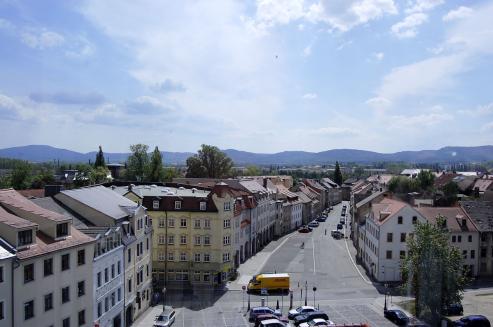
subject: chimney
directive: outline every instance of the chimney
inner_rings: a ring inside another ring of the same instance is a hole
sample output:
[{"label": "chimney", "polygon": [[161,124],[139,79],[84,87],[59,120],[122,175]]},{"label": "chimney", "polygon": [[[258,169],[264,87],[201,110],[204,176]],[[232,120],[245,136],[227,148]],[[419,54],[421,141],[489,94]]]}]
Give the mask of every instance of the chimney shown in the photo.
[{"label": "chimney", "polygon": [[467,227],[467,222],[466,218],[462,218],[462,227],[465,228]]},{"label": "chimney", "polygon": [[128,191],[132,191],[132,184],[129,184],[128,187]]}]

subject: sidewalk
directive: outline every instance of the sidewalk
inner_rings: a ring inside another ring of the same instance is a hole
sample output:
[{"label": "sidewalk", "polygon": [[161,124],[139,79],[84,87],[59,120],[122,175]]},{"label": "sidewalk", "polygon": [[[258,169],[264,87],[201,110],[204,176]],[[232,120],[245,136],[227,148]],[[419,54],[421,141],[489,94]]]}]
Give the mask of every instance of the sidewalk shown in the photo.
[{"label": "sidewalk", "polygon": [[242,290],[242,286],[246,286],[253,276],[254,275],[259,273],[272,254],[273,254],[294,234],[291,233],[271,242],[265,246],[262,250],[251,257],[239,266],[238,271],[238,278],[234,281],[228,282],[226,288],[230,290]]}]

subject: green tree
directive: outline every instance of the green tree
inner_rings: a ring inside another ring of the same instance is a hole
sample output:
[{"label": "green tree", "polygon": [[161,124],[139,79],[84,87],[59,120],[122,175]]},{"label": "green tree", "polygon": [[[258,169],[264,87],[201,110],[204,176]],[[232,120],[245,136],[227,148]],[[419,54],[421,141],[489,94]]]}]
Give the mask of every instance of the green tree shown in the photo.
[{"label": "green tree", "polygon": [[342,171],[341,173],[340,167],[338,161],[336,161],[336,162],[333,179],[335,183],[339,184],[337,185],[342,185],[343,180]]},{"label": "green tree", "polygon": [[162,159],[162,155],[157,146],[156,146],[152,154],[151,155],[150,161],[147,178],[146,177],[147,181],[154,182],[162,182],[164,179],[164,174],[165,176],[164,169]]},{"label": "green tree", "polygon": [[104,156],[101,145],[100,144],[98,154],[97,152],[94,166],[95,168],[100,167],[106,167]]},{"label": "green tree", "polygon": [[79,164],[74,168],[78,171],[74,179],[74,185],[77,187],[87,186],[91,184],[92,184],[91,176],[92,174],[93,169],[94,169],[92,165],[88,164]]},{"label": "green tree", "polygon": [[187,170],[186,177],[197,177],[220,178],[226,177],[230,175],[233,164],[232,160],[221,151],[217,147],[203,144],[197,154],[187,159]]},{"label": "green tree", "polygon": [[427,190],[431,188],[432,187],[434,182],[435,176],[432,171],[428,170],[421,170],[417,177],[417,180],[418,178],[420,184],[420,188],[423,190]]},{"label": "green tree", "polygon": [[163,181],[166,182],[172,182],[172,179],[176,177],[178,177],[178,171],[176,168],[172,167],[166,167],[168,168],[164,168],[164,176]]},{"label": "green tree", "polygon": [[260,168],[254,165],[249,165],[251,166],[248,166],[245,172],[245,175],[248,176],[258,176],[262,175],[262,172]]},{"label": "green tree", "polygon": [[44,186],[46,185],[50,185],[55,183],[55,180],[54,175],[52,170],[46,169],[42,169],[38,174],[33,177],[31,187],[37,189],[46,187]]},{"label": "green tree", "polygon": [[27,162],[21,161],[23,162],[19,162],[15,165],[13,170],[11,174],[11,184],[14,189],[25,189],[29,187],[30,186],[31,178],[32,166]]},{"label": "green tree", "polygon": [[425,223],[416,225],[414,237],[410,237],[407,242],[408,256],[402,261],[402,277],[404,282],[403,289],[412,292],[415,296],[415,310],[417,316],[435,325],[439,322],[442,305],[458,302],[462,299],[464,287],[468,281],[463,266],[462,256],[457,248],[449,245],[449,233],[447,229],[445,217],[437,216],[435,224]]},{"label": "green tree", "polygon": [[89,181],[90,184],[100,184],[109,181],[109,171],[106,167],[100,166],[90,170],[88,173]]},{"label": "green tree", "polygon": [[146,173],[149,168],[149,157],[147,152],[148,150],[148,146],[143,144],[136,144],[130,146],[130,151],[133,153],[128,157],[127,162],[126,177],[128,180],[143,181],[147,174]]},{"label": "green tree", "polygon": [[359,178],[364,177],[365,173],[364,168],[359,166],[355,168],[353,173],[356,178]]}]

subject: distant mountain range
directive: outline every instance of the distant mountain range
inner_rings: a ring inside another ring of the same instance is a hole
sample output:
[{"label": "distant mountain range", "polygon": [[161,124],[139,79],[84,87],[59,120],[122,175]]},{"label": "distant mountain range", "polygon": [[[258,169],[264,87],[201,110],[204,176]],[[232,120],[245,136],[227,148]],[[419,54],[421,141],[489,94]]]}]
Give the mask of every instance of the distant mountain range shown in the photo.
[{"label": "distant mountain range", "polygon": [[[264,154],[248,152],[231,149],[223,150],[237,165],[246,165],[250,164],[265,165],[272,165],[324,164],[338,162],[348,162],[367,163],[387,161],[394,162],[425,163],[476,162],[493,161],[493,145],[473,147],[446,147],[436,150],[404,151],[393,153],[381,153],[369,151],[350,149],[337,149],[320,152],[286,151],[270,154]],[[33,162],[44,162],[56,160],[72,163],[94,161],[96,152],[82,153],[53,147],[45,145],[29,145],[24,146],[0,149],[0,157],[27,160]],[[184,164],[187,158],[194,154],[189,152],[169,152],[163,151],[165,165],[177,165]],[[106,159],[113,163],[124,162],[130,153],[111,153],[105,152]]]}]

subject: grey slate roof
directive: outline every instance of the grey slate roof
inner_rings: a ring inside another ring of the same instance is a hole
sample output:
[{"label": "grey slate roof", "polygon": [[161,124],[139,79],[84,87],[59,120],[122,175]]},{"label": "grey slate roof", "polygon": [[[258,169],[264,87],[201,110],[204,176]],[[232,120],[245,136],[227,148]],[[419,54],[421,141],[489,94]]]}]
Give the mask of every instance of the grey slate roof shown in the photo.
[{"label": "grey slate roof", "polygon": [[133,192],[141,198],[146,197],[157,197],[172,196],[195,197],[199,197],[206,198],[209,194],[211,190],[203,190],[188,188],[178,188],[165,186],[149,185],[137,185],[133,186],[131,191],[129,191],[127,186],[116,187],[112,187],[109,189],[123,196],[129,192]]},{"label": "grey slate roof", "polygon": [[460,201],[461,206],[471,219],[472,219],[479,231],[484,232],[493,232],[493,201]]},{"label": "grey slate roof", "polygon": [[74,227],[78,229],[82,229],[86,228],[92,224],[80,216],[66,208],[51,197],[45,197],[41,198],[30,199],[32,202],[45,209],[62,214],[66,217],[72,218],[72,223]]},{"label": "grey slate roof", "polygon": [[372,194],[366,198],[355,204],[357,205],[355,205],[356,209],[357,209],[363,206],[376,198],[381,195],[385,193],[385,191],[380,191],[382,192],[377,192]]}]

